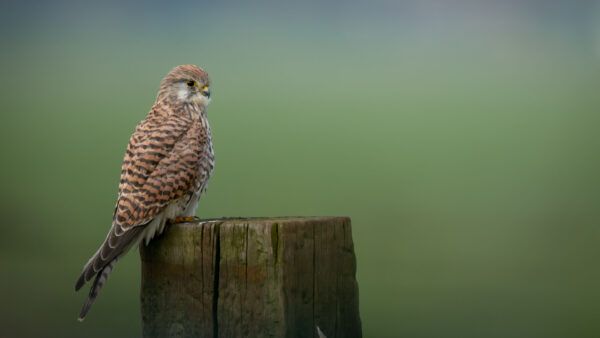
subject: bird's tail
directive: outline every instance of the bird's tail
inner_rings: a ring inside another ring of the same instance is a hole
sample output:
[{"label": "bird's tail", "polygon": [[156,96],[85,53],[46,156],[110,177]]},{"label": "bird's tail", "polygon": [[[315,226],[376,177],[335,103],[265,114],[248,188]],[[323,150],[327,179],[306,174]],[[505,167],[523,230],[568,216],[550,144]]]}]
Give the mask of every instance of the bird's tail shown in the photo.
[{"label": "bird's tail", "polygon": [[79,321],[83,321],[87,313],[94,302],[99,292],[105,283],[113,269],[118,259],[119,258],[114,258],[103,268],[98,272],[96,276],[93,284],[91,288],[86,302],[84,305],[78,318]]}]

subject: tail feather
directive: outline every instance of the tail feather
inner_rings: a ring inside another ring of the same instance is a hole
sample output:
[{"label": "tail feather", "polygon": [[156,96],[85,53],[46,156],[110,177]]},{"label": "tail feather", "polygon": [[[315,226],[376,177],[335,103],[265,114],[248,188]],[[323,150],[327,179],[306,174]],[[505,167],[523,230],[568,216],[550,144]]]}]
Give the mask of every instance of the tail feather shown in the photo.
[{"label": "tail feather", "polygon": [[[114,267],[118,259],[115,258],[106,265],[102,270],[98,272],[91,288],[86,302],[84,305],[78,318],[79,321],[83,321],[90,308],[94,302],[99,292],[108,278]],[[82,286],[84,282],[81,276],[77,282],[76,289]]]},{"label": "tail feather", "polygon": [[[144,227],[142,226],[137,226],[128,230],[124,233],[121,233],[120,238],[115,234],[115,227],[113,226],[109,232],[105,241],[92,257],[88,260],[76,282],[75,287],[75,291],[77,291],[86,283],[99,274],[106,265],[116,258],[119,258],[127,252],[131,246],[139,242],[139,237]],[[118,241],[114,240],[115,237],[118,237]]]},{"label": "tail feather", "polygon": [[96,276],[94,282],[90,290],[88,298],[84,306],[78,319],[82,321],[108,277],[117,261],[121,257],[133,246],[137,245],[141,239],[146,224],[139,225],[125,231],[119,232],[120,227],[114,225],[109,232],[106,239],[101,246],[84,267],[75,285],[75,291],[77,291],[86,283]]},{"label": "tail feather", "polygon": [[[92,278],[90,277],[85,278],[87,277],[85,276],[89,275],[90,265],[92,265],[98,255],[98,253],[100,250],[99,248],[98,250],[88,261],[85,265],[82,271],[82,272],[76,282],[75,287],[75,291],[77,291],[86,283]],[[92,269],[92,273],[97,274],[98,271],[93,271]]]}]

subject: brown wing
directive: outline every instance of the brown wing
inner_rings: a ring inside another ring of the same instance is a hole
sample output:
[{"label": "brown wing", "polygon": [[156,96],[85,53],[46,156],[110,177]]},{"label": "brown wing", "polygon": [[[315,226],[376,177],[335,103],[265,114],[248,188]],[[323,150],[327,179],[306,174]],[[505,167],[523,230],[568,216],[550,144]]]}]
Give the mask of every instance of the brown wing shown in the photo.
[{"label": "brown wing", "polygon": [[141,233],[142,227],[150,221],[172,201],[182,196],[194,186],[199,160],[203,156],[204,144],[208,141],[204,130],[190,120],[179,117],[149,119],[139,124],[129,142],[123,164],[119,190],[119,195],[114,215],[112,228],[100,249],[89,261],[76,284],[76,290],[100,272],[106,265],[126,251]]},{"label": "brown wing", "polygon": [[114,223],[120,227],[117,233],[148,222],[157,214],[173,199],[179,197],[188,191],[197,167],[201,148],[200,131],[191,120],[178,117],[172,117],[147,125],[140,125],[131,139],[124,159],[119,189],[119,196],[114,216]]}]

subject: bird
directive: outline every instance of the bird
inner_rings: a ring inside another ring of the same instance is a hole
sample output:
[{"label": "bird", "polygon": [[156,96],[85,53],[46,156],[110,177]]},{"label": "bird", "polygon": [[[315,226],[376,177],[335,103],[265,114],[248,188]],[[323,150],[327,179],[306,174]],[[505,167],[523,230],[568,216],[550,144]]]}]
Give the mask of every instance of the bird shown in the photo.
[{"label": "bird", "polygon": [[75,285],[76,292],[87,282],[94,279],[86,301],[77,320],[83,321],[118,260],[132,248],[143,244],[147,245],[154,236],[163,232],[166,224],[193,221],[200,196],[205,190],[214,166],[214,156],[211,130],[207,117],[206,108],[210,101],[210,81],[206,70],[194,65],[181,65],[174,68],[162,79],[155,102],[145,118],[136,127],[129,141],[123,160],[116,205],[114,210],[111,227],[106,238],[100,247],[85,265]]}]

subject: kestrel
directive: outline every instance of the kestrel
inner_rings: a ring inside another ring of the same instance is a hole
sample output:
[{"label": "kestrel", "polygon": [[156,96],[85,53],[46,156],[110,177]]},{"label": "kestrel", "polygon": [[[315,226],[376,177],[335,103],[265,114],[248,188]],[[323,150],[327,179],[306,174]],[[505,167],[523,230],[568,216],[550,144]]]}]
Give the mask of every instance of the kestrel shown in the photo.
[{"label": "kestrel", "polygon": [[130,139],[123,161],[117,201],[110,230],[105,240],[98,250],[85,265],[75,285],[75,291],[79,290],[85,283],[96,277],[78,319],[83,320],[119,258],[126,254],[129,249],[138,245],[143,239],[147,245],[156,233],[161,234],[167,222],[178,222],[192,220],[201,194],[205,189],[213,169],[214,159],[210,126],[207,119],[206,106],[210,102],[209,79],[208,74],[202,69],[193,65],[181,65],[170,71],[162,81],[154,104],[144,120],[139,123]]}]

